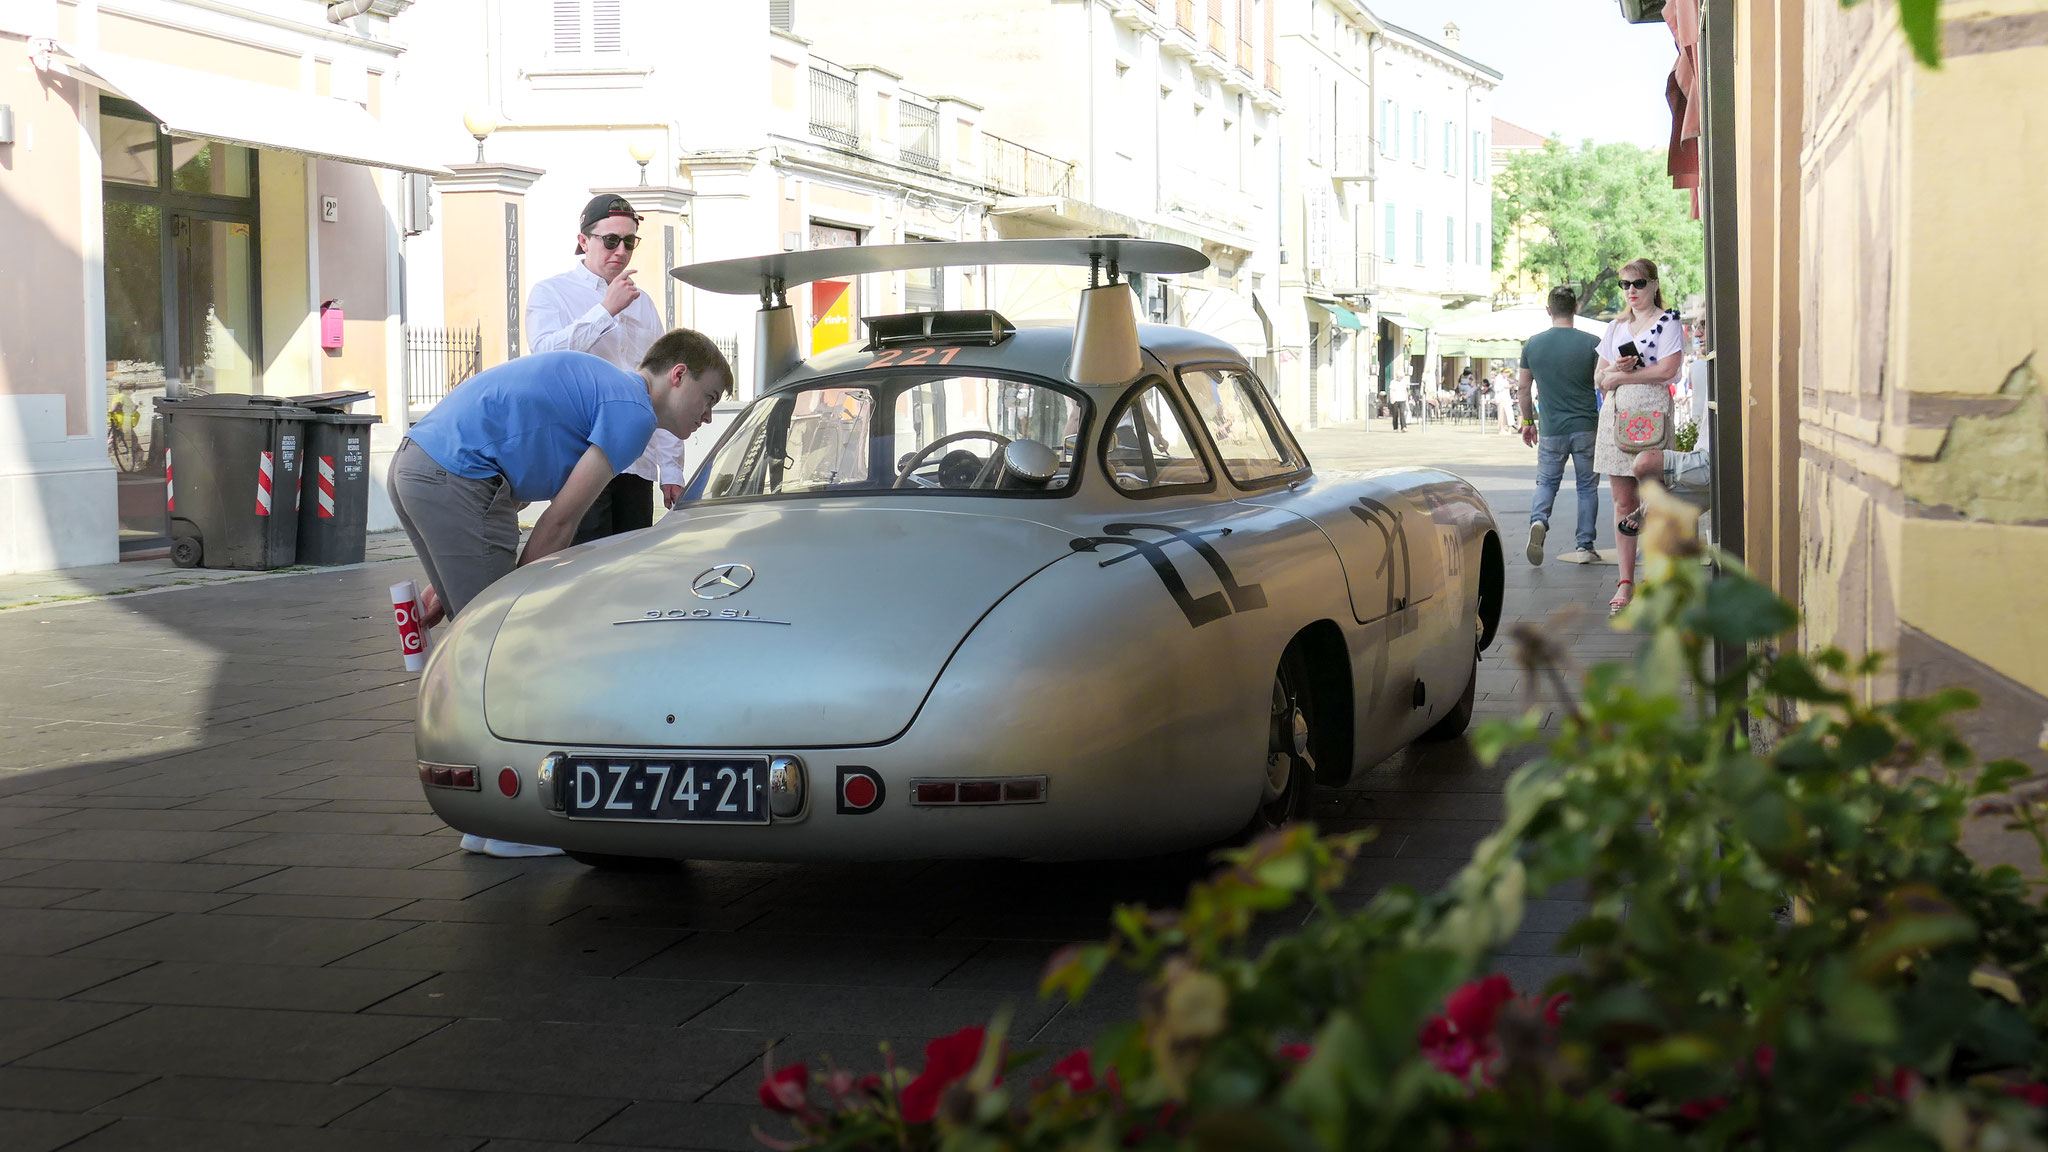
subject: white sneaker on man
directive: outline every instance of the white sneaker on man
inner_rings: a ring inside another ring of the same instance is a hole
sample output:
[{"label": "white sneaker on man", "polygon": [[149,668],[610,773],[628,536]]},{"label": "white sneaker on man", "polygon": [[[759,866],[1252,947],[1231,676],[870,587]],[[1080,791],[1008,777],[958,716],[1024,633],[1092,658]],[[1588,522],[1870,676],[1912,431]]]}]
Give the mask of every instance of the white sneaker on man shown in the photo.
[{"label": "white sneaker on man", "polygon": [[1588,547],[1582,547],[1559,558],[1566,562],[1577,564],[1596,564],[1601,562],[1601,555],[1595,550]]},{"label": "white sneaker on man", "polygon": [[1547,535],[1547,522],[1535,521],[1530,524],[1530,537],[1526,552],[1527,559],[1532,565],[1540,566],[1544,558],[1544,546]]},{"label": "white sneaker on man", "polygon": [[519,858],[552,856],[562,854],[562,850],[554,847],[522,844],[514,842],[480,837],[473,834],[463,834],[459,845],[464,851],[501,858]]}]

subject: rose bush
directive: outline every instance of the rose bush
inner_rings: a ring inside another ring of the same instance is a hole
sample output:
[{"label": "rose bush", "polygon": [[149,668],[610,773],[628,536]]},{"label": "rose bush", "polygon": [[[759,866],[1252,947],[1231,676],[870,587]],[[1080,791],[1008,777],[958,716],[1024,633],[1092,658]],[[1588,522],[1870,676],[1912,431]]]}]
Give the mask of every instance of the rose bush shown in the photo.
[{"label": "rose bush", "polygon": [[[1977,764],[1949,721],[1968,693],[1873,703],[1858,689],[1877,661],[1766,649],[1797,623],[1792,608],[1724,556],[1715,575],[1700,567],[1687,513],[1654,496],[1644,534],[1649,578],[1620,623],[1642,634],[1637,657],[1570,675],[1568,656],[1538,627],[1513,632],[1515,657],[1566,701],[1543,755],[1511,777],[1502,825],[1440,893],[1388,888],[1361,910],[1338,908],[1333,896],[1368,833],[1326,837],[1296,826],[1229,853],[1177,911],[1118,908],[1108,940],[1061,951],[1046,974],[1044,992],[1078,999],[1111,964],[1143,978],[1137,1015],[1028,1081],[1013,1075],[1030,1054],[1006,1055],[1003,1021],[934,1042],[919,1073],[892,1066],[867,1089],[793,1066],[766,1077],[761,1101],[792,1119],[796,1146],[850,1149],[1680,1149],[2047,1149],[2042,1107],[2048,1100],[2048,912],[2039,889],[2012,867],[1980,868],[1958,843],[1972,812],[2025,829],[2048,856],[2039,795],[2018,763]],[[1575,966],[1539,995],[1484,973],[1521,923],[1526,898],[1569,884],[1589,910],[1562,938]],[[1253,953],[1248,933],[1257,914],[1307,904],[1307,925]],[[1482,759],[1543,736],[1534,713],[1474,737]],[[1751,655],[1717,671],[1714,645]]]}]

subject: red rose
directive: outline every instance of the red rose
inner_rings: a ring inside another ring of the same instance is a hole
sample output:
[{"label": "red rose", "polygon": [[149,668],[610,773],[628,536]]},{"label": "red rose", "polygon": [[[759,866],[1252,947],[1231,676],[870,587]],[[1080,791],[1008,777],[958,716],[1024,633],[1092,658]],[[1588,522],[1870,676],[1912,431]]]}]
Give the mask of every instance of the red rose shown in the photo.
[{"label": "red rose", "polygon": [[1769,1045],[1760,1045],[1753,1054],[1752,1062],[1759,1075],[1766,1078],[1771,1077],[1775,1064],[1775,1049]]},{"label": "red rose", "polygon": [[2007,1094],[2016,1097],[2037,1108],[2048,1107],[2048,1085],[2036,1082],[2004,1085],[2002,1090]]},{"label": "red rose", "polygon": [[1697,1122],[1705,1121],[1726,1108],[1728,1104],[1727,1097],[1714,1097],[1705,1099],[1688,1101],[1682,1104],[1679,1109],[1680,1115],[1689,1120]]},{"label": "red rose", "polygon": [[1425,1049],[1434,1049],[1447,1044],[1451,1038],[1451,1024],[1444,1016],[1431,1016],[1425,1023],[1418,1037],[1418,1044]]},{"label": "red rose", "polygon": [[1569,1006],[1570,996],[1566,993],[1559,993],[1545,1001],[1542,1008],[1542,1017],[1548,1025],[1554,1028],[1560,1025],[1564,1009]]},{"label": "red rose", "polygon": [[764,1078],[757,1091],[757,1097],[763,1106],[780,1113],[794,1114],[807,1109],[808,1069],[803,1063],[794,1063],[781,1068]]},{"label": "red rose", "polygon": [[1445,1014],[1461,1036],[1475,1038],[1491,1035],[1499,1009],[1514,998],[1515,994],[1510,981],[1504,975],[1496,974],[1479,981],[1469,983],[1453,991],[1445,1000]]},{"label": "red rose", "polygon": [[982,1027],[968,1027],[951,1035],[930,1041],[925,1050],[926,1064],[924,1071],[905,1088],[900,1096],[903,1118],[907,1123],[926,1123],[932,1119],[945,1089],[971,1072],[986,1040]]},{"label": "red rose", "polygon": [[1066,1082],[1071,1092],[1077,1095],[1093,1091],[1097,1085],[1092,1070],[1090,1053],[1084,1049],[1071,1053],[1054,1064],[1051,1070],[1053,1075]]},{"label": "red rose", "polygon": [[1311,1045],[1304,1043],[1290,1043],[1280,1047],[1277,1052],[1278,1057],[1282,1060],[1297,1064],[1306,1063],[1313,1055],[1313,1049]]}]

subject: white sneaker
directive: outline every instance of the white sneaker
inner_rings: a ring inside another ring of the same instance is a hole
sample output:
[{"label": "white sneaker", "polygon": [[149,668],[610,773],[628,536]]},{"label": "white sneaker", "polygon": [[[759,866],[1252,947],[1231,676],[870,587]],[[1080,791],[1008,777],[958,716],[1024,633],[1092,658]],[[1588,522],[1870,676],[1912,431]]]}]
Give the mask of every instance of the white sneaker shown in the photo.
[{"label": "white sneaker", "polygon": [[463,851],[479,854],[485,853],[488,842],[485,838],[472,834],[465,833],[461,837],[460,846]]},{"label": "white sneaker", "polygon": [[494,857],[509,858],[544,857],[562,855],[564,850],[555,847],[532,845],[496,839],[485,839],[483,852]]},{"label": "white sneaker", "polygon": [[1597,551],[1591,548],[1580,548],[1561,557],[1565,562],[1577,564],[1596,564],[1601,562],[1601,556]]},{"label": "white sneaker", "polygon": [[1544,545],[1547,535],[1547,522],[1531,522],[1529,542],[1526,551],[1528,561],[1533,565],[1541,566],[1544,556]]}]

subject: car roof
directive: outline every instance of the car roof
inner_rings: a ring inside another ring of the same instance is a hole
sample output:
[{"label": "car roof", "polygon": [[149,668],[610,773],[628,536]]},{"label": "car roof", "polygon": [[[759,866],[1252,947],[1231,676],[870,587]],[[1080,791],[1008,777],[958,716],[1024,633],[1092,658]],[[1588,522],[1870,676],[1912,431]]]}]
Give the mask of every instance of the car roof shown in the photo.
[{"label": "car roof", "polygon": [[[950,340],[933,340],[932,345],[956,352],[945,364],[957,374],[969,369],[1028,374],[1065,382],[1074,336],[1073,325],[1057,321],[1020,321],[1014,334],[994,346]],[[1137,327],[1141,349],[1155,362],[1169,371],[1184,364],[1221,362],[1248,368],[1243,354],[1234,346],[1214,336],[1178,326],[1142,324]],[[877,360],[878,352],[863,345],[847,344],[805,360],[769,385],[768,391],[779,391],[867,367]],[[1120,392],[1130,382],[1082,387],[1086,390]]]}]

